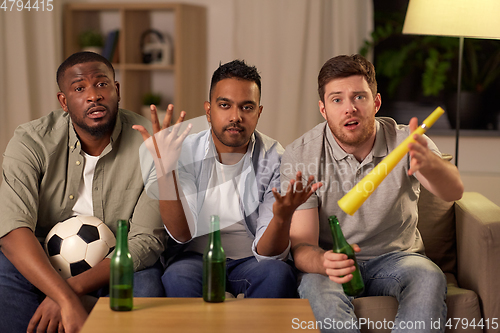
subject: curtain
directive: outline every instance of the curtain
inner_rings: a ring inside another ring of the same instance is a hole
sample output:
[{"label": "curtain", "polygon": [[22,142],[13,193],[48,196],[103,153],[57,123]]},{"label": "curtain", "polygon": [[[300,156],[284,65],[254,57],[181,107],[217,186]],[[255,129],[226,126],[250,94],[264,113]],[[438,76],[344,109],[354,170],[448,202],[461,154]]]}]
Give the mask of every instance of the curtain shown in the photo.
[{"label": "curtain", "polygon": [[299,1],[281,0],[236,0],[234,20],[235,33],[233,42],[235,58],[245,60],[248,64],[256,66],[262,77],[262,98],[261,103],[264,107],[258,127],[263,133],[279,141],[285,146],[325,119],[319,114],[317,86],[317,75],[324,62],[335,55],[357,53],[373,29],[373,6],[371,0],[303,0]]},{"label": "curtain", "polygon": [[57,68],[61,60],[61,49],[62,43],[60,6],[59,1],[52,1],[53,11],[39,11],[23,9],[19,12],[14,4],[11,12],[9,1],[6,11],[0,9],[0,150],[2,154],[0,158],[0,164],[3,160],[3,153],[17,126],[21,124],[40,117],[59,107],[56,96],[58,90],[55,77]]}]

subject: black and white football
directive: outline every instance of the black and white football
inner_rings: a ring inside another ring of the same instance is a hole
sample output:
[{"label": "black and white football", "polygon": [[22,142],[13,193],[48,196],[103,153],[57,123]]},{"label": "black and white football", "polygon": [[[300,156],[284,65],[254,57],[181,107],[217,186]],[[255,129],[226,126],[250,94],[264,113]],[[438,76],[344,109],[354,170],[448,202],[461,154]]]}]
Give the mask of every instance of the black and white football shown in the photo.
[{"label": "black and white football", "polygon": [[77,275],[94,266],[105,258],[114,249],[116,242],[113,232],[97,217],[80,215],[72,217],[55,225],[48,234],[45,240],[45,250],[52,265],[64,279]]}]

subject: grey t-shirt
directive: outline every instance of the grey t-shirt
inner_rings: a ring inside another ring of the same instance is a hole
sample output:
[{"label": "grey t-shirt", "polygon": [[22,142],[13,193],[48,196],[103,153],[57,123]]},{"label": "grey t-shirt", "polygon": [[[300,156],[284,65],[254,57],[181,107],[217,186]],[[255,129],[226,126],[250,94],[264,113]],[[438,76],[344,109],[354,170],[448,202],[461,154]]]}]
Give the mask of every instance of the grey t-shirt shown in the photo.
[{"label": "grey t-shirt", "polygon": [[[410,134],[409,127],[405,125],[399,125],[391,118],[376,117],[376,136],[374,147],[364,160],[359,163],[352,154],[347,154],[336,142],[326,122],[320,124],[286,147],[281,166],[281,187],[286,189],[290,180],[294,178],[297,171],[301,169],[304,181],[311,175],[315,175],[315,180],[323,182],[323,186],[297,209],[306,209],[317,208],[319,212],[319,246],[326,250],[332,249],[332,237],[328,222],[328,217],[336,214],[347,242],[359,244],[361,251],[357,255],[358,260],[367,260],[392,251],[423,252],[423,243],[417,227],[418,214],[417,203],[420,191],[420,184],[416,178],[407,174],[410,162],[409,153],[402,159],[358,210],[351,216],[342,211],[337,203],[342,197]],[[436,146],[426,135],[428,146],[436,154],[441,155]]]}]

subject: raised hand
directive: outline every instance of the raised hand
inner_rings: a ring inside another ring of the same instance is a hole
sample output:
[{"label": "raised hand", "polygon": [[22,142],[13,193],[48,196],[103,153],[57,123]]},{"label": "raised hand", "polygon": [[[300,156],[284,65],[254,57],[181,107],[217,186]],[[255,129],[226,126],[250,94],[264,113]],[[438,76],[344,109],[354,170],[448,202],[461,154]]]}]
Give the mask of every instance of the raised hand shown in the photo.
[{"label": "raised hand", "polygon": [[[433,167],[433,165],[436,161],[436,156],[428,147],[426,139],[422,136],[417,134],[413,134],[413,138],[415,139],[415,142],[409,144],[409,152],[411,159],[410,164],[410,168],[407,175],[412,175],[419,170],[424,168]],[[417,118],[413,117],[409,123],[410,131],[411,133],[418,128],[418,122]]]},{"label": "raised hand", "polygon": [[322,186],[321,182],[313,184],[314,180],[314,175],[310,176],[305,187],[303,186],[301,170],[296,173],[296,179],[291,180],[285,195],[283,196],[279,193],[276,188],[271,189],[276,200],[273,206],[273,214],[285,220],[290,220],[296,208],[302,204],[318,189]]},{"label": "raised hand", "polygon": [[158,118],[156,105],[150,105],[152,123],[154,135],[152,137],[142,125],[134,125],[132,128],[140,132],[148,150],[152,154],[156,169],[158,178],[174,170],[180,155],[182,144],[192,128],[192,124],[188,124],[187,128],[179,135],[180,126],[185,117],[186,113],[182,111],[178,119],[174,125],[170,127],[174,106],[169,103],[166,114],[161,127]]}]

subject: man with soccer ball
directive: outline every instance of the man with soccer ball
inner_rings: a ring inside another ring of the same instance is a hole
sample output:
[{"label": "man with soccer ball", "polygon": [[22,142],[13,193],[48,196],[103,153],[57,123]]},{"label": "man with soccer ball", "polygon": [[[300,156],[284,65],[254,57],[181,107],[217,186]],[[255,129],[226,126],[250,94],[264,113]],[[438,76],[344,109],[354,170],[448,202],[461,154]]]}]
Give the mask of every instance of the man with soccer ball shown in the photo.
[{"label": "man with soccer ball", "polygon": [[115,81],[113,66],[103,57],[92,52],[81,52],[71,56],[62,63],[57,72],[57,80],[60,90],[57,96],[62,109],[18,127],[4,154],[3,179],[0,189],[0,332],[75,332],[80,330],[87,316],[79,297],[98,290],[105,292],[105,288],[109,283],[109,258],[105,259],[83,273],[64,280],[51,265],[40,243],[56,223],[75,215],[91,215],[97,217],[116,233],[117,219],[130,220],[129,247],[135,265],[134,296],[164,296],[160,279],[162,268],[158,259],[164,248],[165,233],[159,213],[158,202],[145,195],[139,160],[139,147],[143,141],[140,134],[132,129],[132,125],[139,124],[151,128],[150,121],[130,111],[119,109],[119,83]]}]

